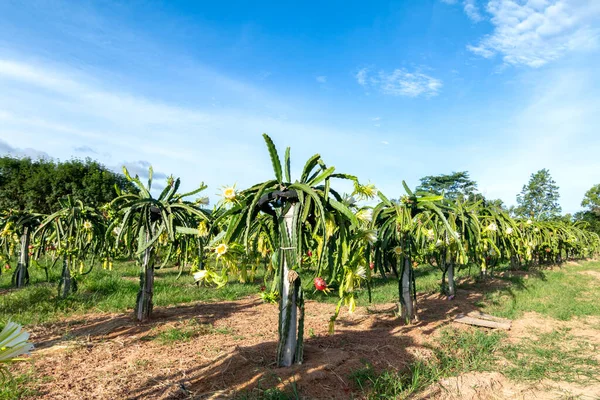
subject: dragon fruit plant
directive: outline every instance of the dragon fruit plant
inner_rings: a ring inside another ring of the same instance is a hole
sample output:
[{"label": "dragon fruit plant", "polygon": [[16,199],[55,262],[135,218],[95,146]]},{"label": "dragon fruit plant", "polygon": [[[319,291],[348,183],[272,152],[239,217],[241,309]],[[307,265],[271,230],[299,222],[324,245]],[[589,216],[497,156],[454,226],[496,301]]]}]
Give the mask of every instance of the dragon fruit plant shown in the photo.
[{"label": "dragon fruit plant", "polygon": [[434,215],[439,220],[442,231],[438,234],[458,241],[459,237],[449,224],[441,208],[442,196],[426,194],[414,194],[403,181],[404,187],[407,193],[398,203],[388,200],[380,191],[379,195],[381,202],[373,209],[373,228],[379,231],[379,239],[375,248],[375,268],[385,274],[391,268],[398,280],[399,298],[399,315],[409,324],[417,319],[416,307],[416,288],[413,264],[421,254],[425,242],[433,235],[423,228]]},{"label": "dragon fruit plant", "polygon": [[106,221],[100,212],[95,208],[85,205],[79,200],[75,200],[69,195],[59,201],[60,209],[56,212],[46,217],[34,233],[34,237],[40,244],[37,253],[38,258],[46,252],[54,252],[63,260],[63,267],[58,289],[60,298],[66,298],[69,294],[77,291],[77,280],[80,276],[88,274],[93,267],[96,255],[103,253],[106,227]]},{"label": "dragon fruit plant", "polygon": [[[242,243],[247,252],[255,249],[258,242],[268,243],[275,271],[272,284],[279,295],[279,337],[277,360],[278,366],[289,366],[303,361],[304,300],[300,274],[311,274],[322,279],[316,281],[318,289],[327,286],[341,286],[348,271],[343,267],[349,256],[345,243],[351,238],[350,230],[359,223],[355,215],[345,203],[343,197],[331,186],[334,178],[345,179],[354,182],[356,193],[368,190],[359,184],[355,176],[335,173],[335,168],[326,166],[319,154],[310,157],[304,166],[299,179],[291,180],[290,149],[286,149],[283,165],[273,142],[269,136],[263,134],[274,170],[274,179],[259,183],[245,190],[231,194],[231,206],[219,219],[228,222],[226,234],[222,237],[222,243],[227,245],[233,242]],[[309,250],[314,263],[303,263]]]},{"label": "dragon fruit plant", "polygon": [[116,227],[117,233],[116,243],[124,246],[131,254],[135,256],[140,266],[140,287],[137,297],[135,309],[135,316],[141,322],[151,317],[153,305],[154,281],[154,273],[157,247],[162,236],[166,239],[164,245],[171,246],[170,252],[178,248],[173,248],[176,244],[176,233],[181,229],[198,233],[198,221],[207,221],[208,217],[205,211],[200,208],[198,201],[189,202],[183,199],[197,194],[206,189],[206,185],[202,184],[196,190],[182,194],[178,193],[180,179],[169,178],[165,187],[156,199],[152,194],[152,179],[153,171],[150,166],[148,182],[145,186],[138,176],[132,177],[124,166],[123,170],[125,177],[137,187],[137,192],[118,193],[118,197],[111,202],[110,207],[115,210],[116,215],[107,232],[112,232]]},{"label": "dragon fruit plant", "polygon": [[29,333],[25,332],[20,325],[9,321],[0,333],[0,376],[4,380],[10,376],[6,365],[13,362],[19,361],[21,356],[30,352],[34,347],[29,341]]},{"label": "dragon fruit plant", "polygon": [[3,213],[0,217],[0,246],[7,249],[13,244],[9,243],[14,239],[15,235],[19,237],[19,252],[17,266],[13,272],[12,281],[13,286],[20,289],[29,283],[29,268],[30,260],[34,246],[31,242],[31,237],[34,230],[40,223],[39,216],[40,215],[24,211],[10,210]]}]

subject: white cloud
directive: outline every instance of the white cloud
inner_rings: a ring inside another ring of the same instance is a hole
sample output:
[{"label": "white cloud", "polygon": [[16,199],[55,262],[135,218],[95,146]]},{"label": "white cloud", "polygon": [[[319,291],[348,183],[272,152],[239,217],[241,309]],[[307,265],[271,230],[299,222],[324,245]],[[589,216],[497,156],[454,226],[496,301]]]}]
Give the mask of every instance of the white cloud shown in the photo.
[{"label": "white cloud", "polygon": [[384,145],[389,145],[389,142],[387,141],[382,141],[380,142]]},{"label": "white cloud", "polygon": [[379,77],[380,89],[383,93],[396,96],[401,96],[416,97],[422,95],[429,96],[433,96],[437,95],[442,86],[442,82],[440,80],[419,72],[408,72],[403,69],[397,69],[390,73],[380,72]]},{"label": "white cloud", "polygon": [[396,69],[388,74],[384,71],[380,71],[377,76],[369,76],[369,69],[363,68],[356,76],[357,82],[364,87],[372,86],[378,88],[381,93],[394,96],[417,97],[421,95],[427,97],[436,96],[439,92],[442,86],[442,81],[425,74],[418,71],[410,72],[404,69]]},{"label": "white cloud", "polygon": [[318,76],[317,75],[316,80],[318,83],[322,83],[322,84],[327,82],[327,77],[325,76]]},{"label": "white cloud", "polygon": [[479,11],[479,10],[476,4],[475,0],[465,0],[463,3],[464,12],[471,20],[475,22],[479,22],[483,20],[483,18]]},{"label": "white cloud", "polygon": [[[292,170],[301,169],[306,158],[315,153],[314,142],[321,143],[320,151],[327,162],[332,162],[342,171],[369,179],[377,178],[374,171],[369,172],[346,157],[354,149],[360,149],[360,155],[376,158],[379,139],[373,140],[373,131],[342,130],[308,119],[281,118],[279,109],[257,112],[246,107],[212,108],[209,104],[180,106],[110,87],[110,79],[74,73],[73,69],[56,64],[32,63],[0,58],[0,153],[34,155],[43,153],[26,147],[33,145],[57,159],[68,159],[84,150],[93,149],[97,160],[118,171],[123,164],[142,174],[151,162],[159,178],[171,173],[182,178],[182,189],[191,190],[202,180],[210,186],[209,196],[222,184],[237,182],[241,188],[269,178],[273,175],[260,133],[267,132],[281,149],[288,145],[293,148]],[[284,110],[292,106],[281,104]],[[254,99],[252,92],[246,96]]]},{"label": "white cloud", "polygon": [[380,123],[376,123],[377,124],[373,124],[375,125],[373,126],[378,128],[382,125]]},{"label": "white cloud", "polygon": [[373,121],[378,121],[382,118],[378,117],[374,117],[370,119]]},{"label": "white cloud", "polygon": [[573,51],[589,50],[598,46],[600,31],[600,0],[530,0],[526,1],[508,0],[490,0],[487,5],[487,12],[492,16],[491,21],[494,26],[493,32],[482,39],[478,44],[466,46],[471,51],[486,58],[490,58],[497,54],[501,55],[505,64],[514,65],[524,65],[536,68],[558,59]]},{"label": "white cloud", "polygon": [[367,82],[367,77],[369,70],[368,68],[363,68],[359,70],[355,76],[356,79],[358,83],[362,86],[366,86]]},{"label": "white cloud", "polygon": [[[477,152],[471,160],[471,166],[466,167],[473,173],[473,178],[479,181],[481,190],[486,190],[490,197],[503,199],[505,203],[510,205],[516,203],[516,195],[528,180],[531,173],[544,168],[549,168],[552,176],[560,187],[561,203],[564,212],[576,213],[586,190],[597,182],[597,176],[592,172],[600,170],[600,162],[596,154],[600,144],[596,129],[600,121],[597,111],[600,107],[600,102],[596,92],[589,90],[590,85],[598,84],[599,80],[593,68],[551,70],[540,75],[536,73],[525,74],[521,78],[527,94],[525,106],[511,118],[504,121],[503,126],[497,133],[498,139],[489,145],[494,150]],[[500,147],[510,148],[510,151],[497,151]]]}]

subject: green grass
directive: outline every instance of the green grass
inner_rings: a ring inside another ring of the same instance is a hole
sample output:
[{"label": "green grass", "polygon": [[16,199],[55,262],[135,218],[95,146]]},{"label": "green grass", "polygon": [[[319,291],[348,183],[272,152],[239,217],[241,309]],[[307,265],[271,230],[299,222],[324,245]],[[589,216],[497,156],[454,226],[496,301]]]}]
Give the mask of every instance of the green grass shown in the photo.
[{"label": "green grass", "polygon": [[519,277],[509,278],[514,283],[521,283],[517,285],[512,285],[486,293],[485,300],[482,305],[485,311],[498,316],[514,319],[521,317],[524,312],[536,312],[546,316],[560,320],[569,320],[574,317],[600,316],[600,282],[597,278],[580,272],[590,270],[600,272],[600,262],[589,262],[579,265],[565,265],[559,269],[553,270],[540,271],[539,276],[532,276],[526,280]]},{"label": "green grass", "polygon": [[[57,286],[60,272],[57,266],[50,274],[50,282],[45,282],[45,274],[40,268],[30,267],[31,284],[23,289],[9,291],[0,295],[0,326],[5,324],[9,319],[25,325],[59,320],[67,316],[92,312],[125,312],[133,309],[139,286],[138,279],[139,269],[133,262],[116,262],[113,271],[104,270],[100,267],[94,268],[90,274],[80,277],[78,292],[65,299],[58,299],[57,294]],[[259,292],[262,282],[256,279],[255,283],[244,284],[233,282],[221,289],[197,287],[189,274],[185,273],[177,280],[177,272],[172,269],[156,270],[154,306],[167,306],[199,301],[223,301],[239,299]],[[0,290],[10,288],[10,274],[4,273],[0,278]]]},{"label": "green grass", "polygon": [[[287,385],[284,390],[274,387],[266,389],[262,388],[262,381],[259,380],[257,387],[251,390],[247,390],[239,393],[233,398],[236,400],[298,400],[301,398],[298,392],[297,386],[295,382]],[[281,382],[280,377],[275,378]]]},{"label": "green grass", "polygon": [[[0,326],[10,319],[25,325],[56,321],[68,316],[93,312],[123,312],[132,311],[139,286],[138,279],[139,269],[133,262],[121,261],[115,263],[113,271],[105,271],[97,265],[90,274],[78,278],[78,292],[65,299],[58,299],[57,294],[57,286],[60,276],[60,265],[56,266],[48,272],[50,282],[46,282],[45,272],[40,268],[34,266],[30,267],[31,285],[18,290],[11,290],[10,272],[0,275],[0,290],[10,290],[0,296]],[[263,284],[262,277],[257,277],[254,283],[243,283],[232,282],[221,289],[208,288],[195,286],[190,275],[185,273],[177,280],[177,271],[170,269],[156,270],[154,301],[155,306],[168,306],[198,301],[218,301],[235,300],[258,293]],[[396,302],[398,298],[398,284],[396,278],[391,276],[386,280],[379,278],[374,279],[371,292],[373,303],[381,303]],[[441,272],[430,264],[417,267],[417,290],[421,292],[433,292],[440,290]],[[335,303],[339,300],[334,292],[328,295],[311,290],[311,280],[308,276],[304,278],[307,298],[322,302]],[[369,305],[366,286],[357,292],[358,305]],[[463,269],[457,273],[457,279],[469,276],[469,270]],[[471,276],[475,276],[477,271],[473,270]]]},{"label": "green grass", "polygon": [[442,330],[436,345],[432,346],[434,356],[428,359],[417,359],[404,371],[391,371],[387,370],[377,373],[370,364],[352,373],[350,377],[369,399],[401,399],[406,398],[422,390],[442,378],[472,371],[485,371],[493,369],[497,359],[496,352],[504,335],[497,332],[488,332],[476,329],[464,330],[456,330],[447,328]]},{"label": "green grass", "polygon": [[509,344],[503,347],[503,356],[508,360],[509,365],[503,369],[503,373],[510,379],[520,381],[539,381],[543,379],[549,379],[557,381],[576,382],[582,384],[600,380],[600,363],[592,356],[597,354],[598,349],[589,343],[571,335],[568,329],[558,329],[548,333],[534,333],[534,337],[523,339],[519,344]]},{"label": "green grass", "polygon": [[[587,382],[600,376],[599,362],[589,356],[598,350],[565,330],[556,330],[550,333],[532,332],[532,336],[517,343],[503,343],[504,334],[475,329],[465,330],[444,329],[431,347],[433,358],[416,360],[404,371],[377,371],[369,364],[352,374],[352,379],[368,398],[379,399],[408,397],[442,378],[473,371],[499,370],[511,379],[519,381],[536,381],[547,379],[566,381]],[[559,269],[534,272],[526,280],[521,273],[500,277],[500,285],[479,284],[477,269],[457,271],[457,281],[467,278],[461,287],[484,291],[484,298],[480,305],[484,311],[499,316],[515,319],[530,311],[561,320],[568,320],[574,317],[600,316],[600,284],[596,277],[581,273],[585,271],[600,271],[600,262],[587,262],[580,265],[566,265]],[[97,268],[79,280],[79,291],[66,299],[57,299],[58,268],[50,272],[50,282],[46,282],[43,270],[31,267],[32,284],[21,290],[10,290],[0,295],[0,329],[8,319],[24,324],[35,324],[48,321],[56,321],[67,316],[92,312],[127,312],[132,310],[138,290],[138,268],[133,262],[117,262],[113,271],[107,271]],[[177,270],[165,269],[156,271],[154,302],[156,306],[171,306],[196,301],[219,301],[234,300],[259,293],[263,282],[259,279],[247,284],[232,282],[222,289],[196,287],[188,273],[177,279]],[[217,328],[191,320],[143,339],[158,341],[162,346],[188,341],[194,337],[207,334],[234,334],[229,328]],[[33,371],[15,377],[13,381],[0,387],[0,399],[15,399],[34,394],[30,388],[35,386]],[[394,276],[386,280],[377,277],[373,282],[371,294],[373,303],[397,302],[398,296],[398,285]],[[441,272],[433,266],[423,265],[416,269],[418,293],[439,292]],[[283,399],[298,398],[297,388],[293,385],[283,390],[257,388],[239,395],[244,399]],[[327,296],[307,289],[306,298],[333,303],[338,300],[334,292]],[[357,292],[359,305],[368,305],[368,293],[365,286]],[[10,288],[10,274],[0,275],[0,291]],[[304,277],[305,287],[310,287],[308,277]],[[497,268],[496,273],[506,272],[506,268]]]},{"label": "green grass", "polygon": [[28,372],[16,375],[13,375],[8,379],[4,381],[0,378],[0,400],[17,400],[26,397],[33,397],[39,394],[37,391],[31,388],[35,384],[36,378],[33,370],[28,371]]},{"label": "green grass", "polygon": [[231,329],[227,327],[220,328],[216,328],[211,324],[200,324],[194,318],[183,323],[183,326],[173,327],[163,331],[156,335],[149,335],[140,339],[143,340],[153,340],[158,342],[163,345],[173,344],[181,342],[185,342],[189,341],[193,338],[199,336],[211,334],[223,334],[225,335],[233,333]]}]

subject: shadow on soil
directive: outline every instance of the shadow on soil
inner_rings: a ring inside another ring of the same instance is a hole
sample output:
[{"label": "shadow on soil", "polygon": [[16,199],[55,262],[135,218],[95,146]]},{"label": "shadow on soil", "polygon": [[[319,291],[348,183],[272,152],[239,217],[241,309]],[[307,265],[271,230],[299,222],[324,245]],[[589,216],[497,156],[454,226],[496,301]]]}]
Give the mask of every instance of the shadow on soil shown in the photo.
[{"label": "shadow on soil", "polygon": [[206,303],[183,306],[155,308],[151,320],[144,322],[139,322],[134,318],[133,313],[121,314],[109,314],[72,320],[45,325],[42,329],[54,332],[64,332],[63,336],[55,336],[43,341],[36,343],[36,350],[40,350],[54,346],[62,342],[80,339],[93,343],[99,341],[110,340],[119,338],[136,340],[142,335],[169,322],[193,320],[201,324],[213,324],[220,319],[225,318],[231,314],[237,313],[251,308],[261,303],[259,299],[247,303],[231,302]]},{"label": "shadow on soil", "polygon": [[[352,374],[370,364],[375,371],[390,370],[405,371],[420,357],[431,351],[427,336],[444,325],[450,324],[455,315],[476,310],[475,303],[483,298],[483,294],[468,290],[459,290],[459,298],[450,301],[439,295],[419,296],[419,312],[421,319],[416,324],[406,325],[393,314],[395,307],[391,304],[381,305],[361,310],[362,314],[347,318],[339,318],[334,335],[317,335],[311,337],[306,331],[304,363],[287,368],[277,368],[275,363],[276,339],[250,346],[236,346],[226,353],[211,359],[200,359],[193,367],[152,376],[137,386],[129,389],[128,399],[159,398],[163,399],[280,398],[285,397],[267,397],[256,389],[277,388],[289,398],[296,398],[296,393],[300,393],[299,398],[316,399],[348,399],[361,393],[351,377]],[[308,302],[306,306],[309,313],[312,302]],[[258,314],[256,324],[261,323]]]},{"label": "shadow on soil", "polygon": [[[135,382],[124,390],[123,398],[134,399],[159,398],[163,399],[256,398],[251,391],[257,388],[277,388],[290,394],[291,399],[296,391],[301,393],[301,398],[340,399],[350,398],[361,392],[349,376],[369,363],[375,371],[390,370],[403,371],[431,349],[428,344],[436,330],[450,323],[457,314],[477,310],[487,291],[503,291],[510,294],[514,290],[525,290],[525,274],[534,275],[543,271],[507,272],[484,281],[466,280],[458,283],[457,297],[452,301],[438,294],[418,294],[418,312],[420,319],[416,324],[406,325],[394,315],[395,307],[390,303],[365,307],[351,317],[346,314],[337,321],[335,335],[314,334],[307,328],[305,332],[305,363],[287,368],[277,368],[275,364],[276,337],[258,344],[229,346],[227,351],[210,359],[198,353],[197,361],[190,367],[172,368]],[[37,344],[38,351],[74,338],[93,343],[108,340],[116,340],[132,344],[155,328],[160,328],[169,322],[193,319],[202,324],[210,324],[239,312],[248,323],[264,324],[260,311],[261,300],[248,298],[240,301],[198,304],[165,308],[156,308],[152,320],[138,324],[130,313],[95,316],[48,325],[43,328],[53,335],[41,333],[45,340]],[[317,309],[317,303],[309,301],[306,306],[307,313]]]}]

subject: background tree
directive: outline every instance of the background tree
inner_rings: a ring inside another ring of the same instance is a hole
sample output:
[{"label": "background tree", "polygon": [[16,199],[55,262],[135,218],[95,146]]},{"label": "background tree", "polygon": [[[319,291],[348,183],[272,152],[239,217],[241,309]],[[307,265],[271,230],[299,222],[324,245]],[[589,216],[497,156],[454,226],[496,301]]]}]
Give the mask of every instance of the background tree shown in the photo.
[{"label": "background tree", "polygon": [[595,185],[585,193],[581,206],[587,208],[587,211],[593,212],[600,217],[600,184]]},{"label": "background tree", "polygon": [[588,225],[588,229],[599,234],[600,234],[600,184],[596,184],[586,192],[582,201],[581,206],[587,209],[583,211],[579,212],[574,215],[574,219],[577,221],[585,221]]},{"label": "background tree", "polygon": [[33,160],[29,158],[15,158],[6,156],[0,158],[0,209],[12,209],[20,211],[26,211],[43,214],[51,214],[59,209],[59,200],[69,195],[76,201],[81,201],[85,204],[92,207],[98,207],[116,198],[115,185],[121,190],[133,190],[133,185],[127,181],[125,177],[110,170],[103,165],[90,159],[82,160],[75,159],[64,162],[43,159]]},{"label": "background tree", "polygon": [[548,169],[542,169],[532,175],[528,183],[523,186],[521,193],[517,195],[517,201],[518,205],[515,211],[516,215],[521,217],[532,218],[539,220],[546,220],[553,219],[560,216],[561,210],[559,203],[559,198],[558,187],[552,178]]},{"label": "background tree", "polygon": [[420,179],[420,184],[416,189],[416,191],[422,191],[439,195],[443,192],[445,197],[451,199],[474,196],[477,191],[477,183],[470,179],[468,171],[462,171],[460,172],[453,172],[447,175],[443,174],[432,176],[426,176]]}]

